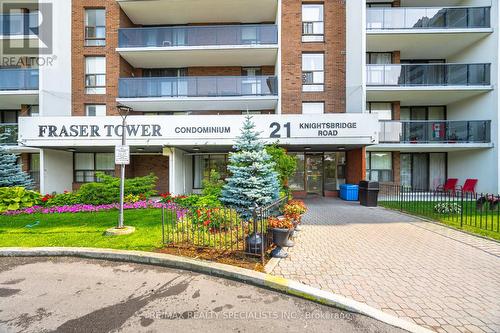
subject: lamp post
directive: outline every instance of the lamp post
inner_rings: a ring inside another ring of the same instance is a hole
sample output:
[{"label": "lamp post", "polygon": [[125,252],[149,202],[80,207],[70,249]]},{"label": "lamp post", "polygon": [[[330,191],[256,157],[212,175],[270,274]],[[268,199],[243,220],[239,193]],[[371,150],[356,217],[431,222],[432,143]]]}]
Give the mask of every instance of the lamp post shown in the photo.
[{"label": "lamp post", "polygon": [[[121,163],[120,166],[120,210],[118,224],[118,228],[120,229],[124,227],[124,192],[125,170],[125,164]],[[129,114],[132,110],[132,108],[120,104],[116,106],[122,119],[122,126],[121,145],[126,147],[126,119]]]},{"label": "lamp post", "polygon": [[[127,162],[120,161],[114,163],[120,164],[120,207],[118,223],[116,228],[112,228],[107,230],[106,235],[116,235],[129,234],[135,231],[135,227],[124,226],[124,193],[125,171],[125,167]],[[126,119],[129,113],[134,110],[130,107],[120,104],[118,104],[117,107],[119,114],[122,119],[121,147],[123,150],[126,146]],[[118,160],[116,156],[119,152],[115,148],[115,161]],[[125,153],[129,154],[128,149]]]}]

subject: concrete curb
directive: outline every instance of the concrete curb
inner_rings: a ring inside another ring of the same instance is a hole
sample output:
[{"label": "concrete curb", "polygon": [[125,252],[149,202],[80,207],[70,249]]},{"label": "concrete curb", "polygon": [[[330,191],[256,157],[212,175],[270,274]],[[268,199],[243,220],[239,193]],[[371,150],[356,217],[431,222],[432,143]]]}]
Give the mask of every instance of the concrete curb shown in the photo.
[{"label": "concrete curb", "polygon": [[0,248],[0,257],[35,257],[64,256],[129,262],[143,264],[148,264],[192,271],[230,279],[281,292],[345,310],[365,315],[390,325],[415,333],[431,333],[432,331],[383,312],[366,304],[303,284],[299,282],[259,272],[223,264],[165,254],[135,251],[89,248],[55,247],[41,247],[39,248]]}]

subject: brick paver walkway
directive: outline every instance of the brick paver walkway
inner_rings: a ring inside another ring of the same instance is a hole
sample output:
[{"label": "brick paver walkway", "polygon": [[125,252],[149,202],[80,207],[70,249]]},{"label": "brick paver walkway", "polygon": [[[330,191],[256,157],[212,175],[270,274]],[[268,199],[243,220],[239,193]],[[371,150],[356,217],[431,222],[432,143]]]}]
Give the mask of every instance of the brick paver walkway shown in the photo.
[{"label": "brick paver walkway", "polygon": [[500,332],[500,244],[381,208],[363,208],[357,203],[348,203],[335,199],[318,198],[307,201],[310,210],[303,218],[303,229],[296,237],[296,245],[289,250],[289,257],[280,261],[272,273],[349,297],[439,332]]}]

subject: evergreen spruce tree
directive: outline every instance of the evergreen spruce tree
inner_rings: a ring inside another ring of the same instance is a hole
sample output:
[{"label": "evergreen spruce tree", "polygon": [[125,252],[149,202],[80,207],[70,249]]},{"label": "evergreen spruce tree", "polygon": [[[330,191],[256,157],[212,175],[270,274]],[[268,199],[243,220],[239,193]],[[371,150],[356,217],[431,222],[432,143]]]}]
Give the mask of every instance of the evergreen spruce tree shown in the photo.
[{"label": "evergreen spruce tree", "polygon": [[[31,189],[33,185],[31,177],[26,173],[22,169],[21,165],[17,164],[17,155],[9,153],[5,146],[0,144],[0,187],[12,187],[17,186],[26,188]],[[4,134],[0,134],[0,142],[2,142],[4,138]]]},{"label": "evergreen spruce tree", "polygon": [[252,211],[256,206],[260,206],[268,204],[279,198],[279,187],[278,175],[274,170],[274,163],[269,155],[264,148],[263,143],[259,141],[259,133],[255,131],[255,125],[252,121],[250,116],[247,116],[243,125],[243,127],[234,147],[235,151],[230,154],[228,168],[230,175],[227,179],[222,191],[221,201],[228,206],[236,209],[244,219],[250,219],[252,215]]}]

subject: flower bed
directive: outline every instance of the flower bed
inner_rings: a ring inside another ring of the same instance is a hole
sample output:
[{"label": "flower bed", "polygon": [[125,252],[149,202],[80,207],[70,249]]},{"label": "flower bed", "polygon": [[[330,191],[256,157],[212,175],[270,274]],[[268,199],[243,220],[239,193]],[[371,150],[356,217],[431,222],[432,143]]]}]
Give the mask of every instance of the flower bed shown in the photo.
[{"label": "flower bed", "polygon": [[[112,210],[121,208],[119,203],[114,203],[112,204],[93,205],[87,204],[80,204],[57,206],[52,207],[34,206],[17,210],[5,211],[2,215],[38,214],[37,213],[43,214],[66,213],[95,212]],[[181,218],[186,211],[183,209],[178,209],[176,203],[164,203],[151,200],[144,200],[131,203],[124,203],[124,209],[136,209],[159,208],[164,208],[177,211],[177,218]]]}]

